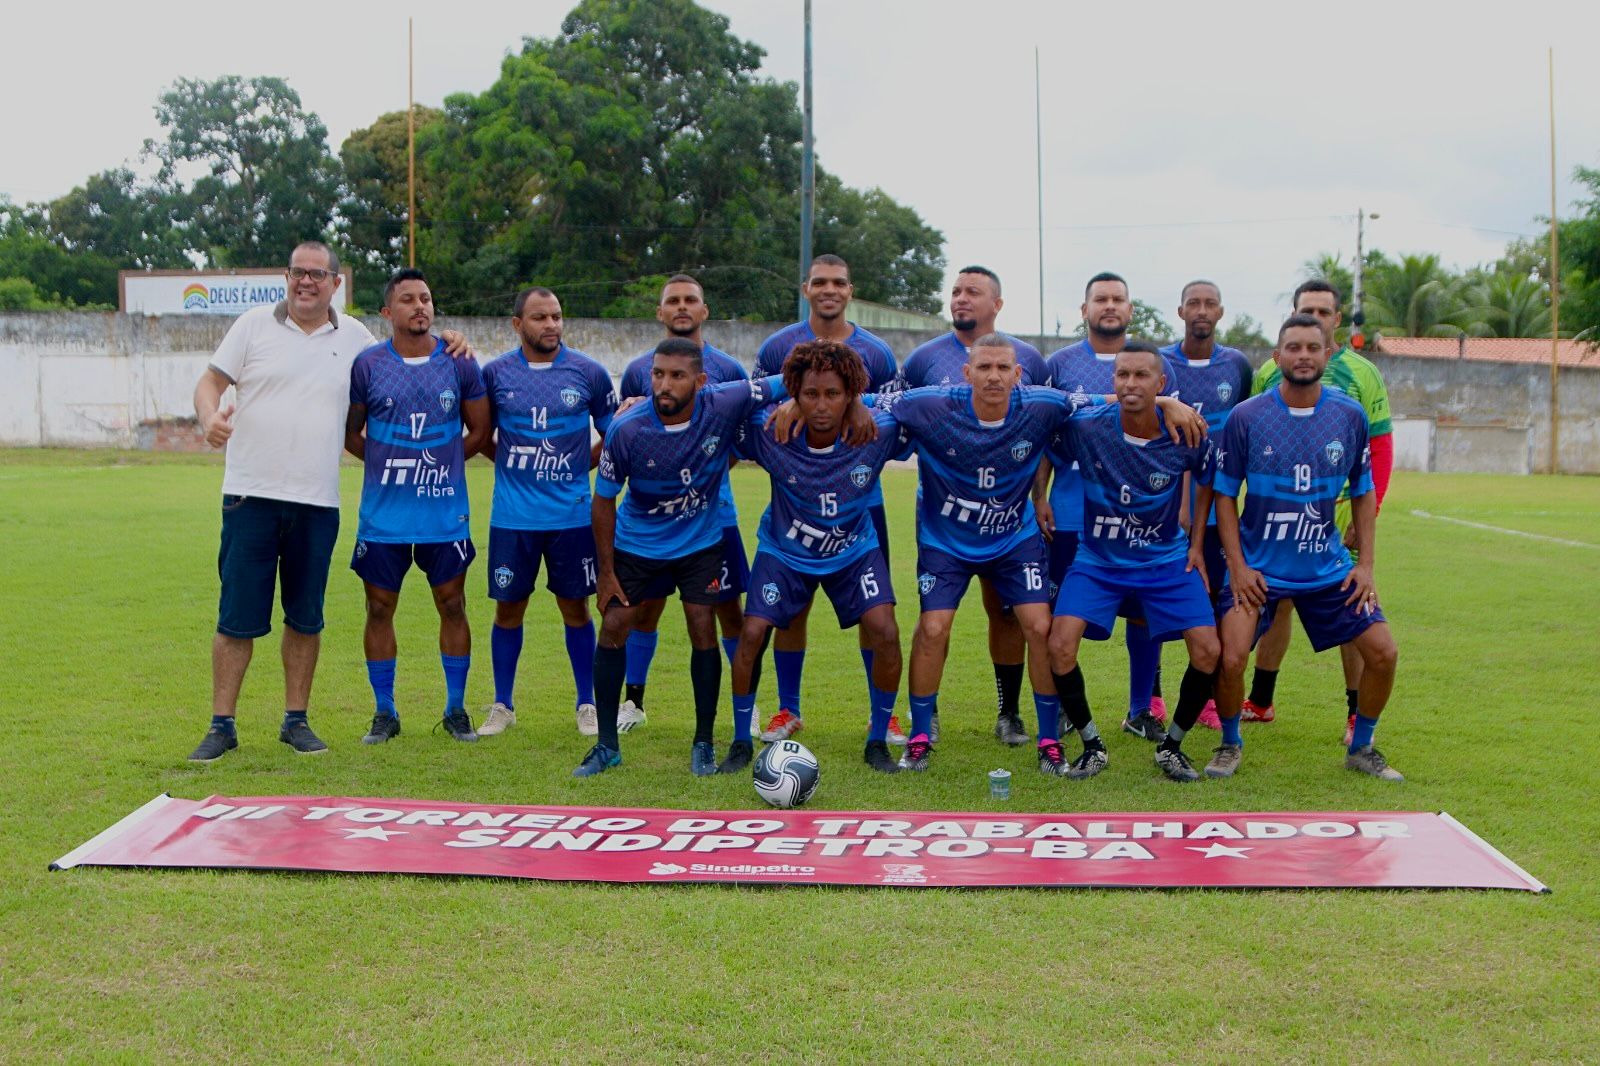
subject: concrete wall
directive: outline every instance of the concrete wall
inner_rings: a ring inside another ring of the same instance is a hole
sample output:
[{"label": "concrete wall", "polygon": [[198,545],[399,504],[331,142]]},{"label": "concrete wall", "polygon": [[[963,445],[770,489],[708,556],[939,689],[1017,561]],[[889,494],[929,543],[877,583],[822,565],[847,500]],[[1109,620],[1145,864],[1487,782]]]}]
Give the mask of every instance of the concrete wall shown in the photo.
[{"label": "concrete wall", "polygon": [[[169,423],[192,418],[191,390],[231,321],[213,316],[136,317],[113,313],[0,313],[0,445],[175,447],[184,439]],[[1400,437],[1403,468],[1520,472],[1547,468],[1549,368],[1538,365],[1378,356],[1374,359],[1387,380],[1396,420],[1430,424],[1431,429],[1409,428]],[[1564,472],[1600,473],[1600,368],[1564,369],[1561,381],[1561,468]],[[628,361],[660,341],[661,327],[652,320],[570,320],[566,339],[619,374]],[[750,364],[773,323],[711,322],[705,327],[708,340]],[[509,349],[516,341],[507,319],[441,319],[440,328],[460,328],[486,356]],[[909,330],[877,330],[901,358],[935,333]],[[1048,354],[1065,339],[1024,337]],[[387,335],[386,323],[379,318],[365,320],[376,335]],[[1266,353],[1250,353],[1257,363]]]}]

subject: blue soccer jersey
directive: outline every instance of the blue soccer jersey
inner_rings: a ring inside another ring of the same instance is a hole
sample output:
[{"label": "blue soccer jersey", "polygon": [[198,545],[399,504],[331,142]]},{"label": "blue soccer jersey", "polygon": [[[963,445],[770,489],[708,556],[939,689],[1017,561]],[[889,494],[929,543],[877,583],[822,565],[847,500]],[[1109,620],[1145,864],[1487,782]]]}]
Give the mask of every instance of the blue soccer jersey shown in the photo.
[{"label": "blue soccer jersey", "polygon": [[[1114,394],[1114,372],[1115,354],[1103,355],[1095,353],[1086,338],[1057,350],[1045,361],[1050,385],[1072,397],[1080,407],[1089,398]],[[1084,507],[1082,480],[1070,457],[1052,453],[1051,457],[1055,472],[1050,497],[1056,528],[1066,531],[1082,532]],[[1169,359],[1164,370],[1169,383],[1164,395],[1175,395],[1176,374]]]},{"label": "blue soccer jersey", "polygon": [[1214,488],[1219,496],[1237,497],[1248,483],[1240,524],[1242,547],[1246,563],[1263,574],[1270,589],[1315,590],[1343,580],[1353,565],[1334,519],[1335,505],[1346,483],[1352,498],[1373,492],[1367,418],[1362,406],[1344,394],[1324,387],[1315,408],[1291,409],[1276,387],[1237,406],[1228,420],[1218,454]]},{"label": "blue soccer jersey", "polygon": [[891,414],[880,410],[872,412],[880,430],[877,440],[855,448],[840,440],[824,450],[809,447],[803,430],[794,440],[780,444],[764,426],[766,411],[753,414],[738,447],[738,456],[754,461],[768,471],[771,483],[771,503],[763,513],[758,530],[759,550],[772,553],[793,570],[815,575],[833,574],[880,546],[869,508],[872,491],[886,462],[910,456],[910,445]]},{"label": "blue soccer jersey", "polygon": [[[898,387],[906,389],[928,387],[961,385],[966,383],[962,371],[967,362],[969,350],[955,333],[951,332],[916,347],[900,366]],[[1040,352],[1030,344],[1008,334],[1003,334],[1015,348],[1018,365],[1022,368],[1021,385],[1048,385],[1048,372]]]},{"label": "blue soccer jersey", "polygon": [[1085,501],[1084,530],[1079,542],[1078,560],[1124,571],[1123,580],[1185,558],[1190,544],[1179,522],[1185,473],[1202,483],[1211,483],[1215,449],[1209,437],[1197,448],[1172,442],[1163,419],[1159,436],[1149,441],[1124,434],[1120,405],[1110,405],[1081,411],[1062,429],[1059,451],[1076,459],[1082,478]]},{"label": "blue soccer jersey", "polygon": [[995,425],[981,422],[973,409],[971,387],[921,388],[881,399],[907,434],[917,453],[919,473],[918,542],[968,562],[983,562],[1001,557],[1031,537],[1038,537],[1031,497],[1033,479],[1045,450],[1074,409],[1074,401],[1050,388],[1022,386],[1013,389],[1006,417]]},{"label": "blue soccer jersey", "polygon": [[[1250,396],[1254,370],[1240,350],[1220,344],[1214,345],[1212,356],[1206,360],[1191,360],[1184,356],[1179,341],[1161,350],[1171,366],[1170,373],[1175,375],[1173,394],[1205,418],[1210,436],[1219,442],[1230,410]],[[1215,525],[1214,507],[1208,517],[1208,525]]]},{"label": "blue soccer jersey", "polygon": [[[749,374],[738,360],[708,343],[702,346],[702,362],[708,386],[732,381],[749,380]],[[647,399],[651,396],[651,372],[654,354],[653,349],[633,359],[626,367],[619,383],[619,399],[624,401],[638,395]],[[719,492],[719,521],[724,528],[738,526],[738,516],[730,482],[726,478]]]},{"label": "blue soccer jersey", "polygon": [[602,433],[608,428],[617,403],[608,371],[580,351],[562,345],[550,363],[529,362],[519,346],[486,364],[482,373],[497,433],[495,484],[490,526],[514,530],[553,530],[590,525],[590,486],[591,424]]},{"label": "blue soccer jersey", "polygon": [[696,395],[690,420],[670,427],[662,423],[652,402],[643,403],[614,419],[605,437],[594,492],[604,498],[617,498],[625,481],[629,487],[618,508],[614,547],[634,555],[657,560],[679,559],[722,542],[718,509],[713,502],[727,475],[731,449],[751,412],[767,403],[787,397],[780,378],[768,377],[703,387]]},{"label": "blue soccer jersey", "polygon": [[465,481],[461,404],[486,395],[481,372],[474,358],[452,359],[439,341],[426,361],[411,365],[386,341],[366,349],[351,367],[350,401],[366,408],[365,468],[359,515],[358,539],[375,543],[437,543],[468,539],[470,510]]}]

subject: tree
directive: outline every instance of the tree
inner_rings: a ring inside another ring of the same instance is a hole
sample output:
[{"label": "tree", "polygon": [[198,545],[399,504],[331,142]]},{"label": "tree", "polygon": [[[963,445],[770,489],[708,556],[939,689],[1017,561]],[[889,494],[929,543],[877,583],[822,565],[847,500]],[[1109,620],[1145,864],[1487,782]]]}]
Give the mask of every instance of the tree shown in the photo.
[{"label": "tree", "polygon": [[41,302],[49,307],[70,308],[96,308],[114,307],[118,263],[96,252],[73,253],[51,238],[38,208],[20,208],[0,196],[0,278],[27,279],[33,295],[24,295],[20,287],[13,285],[7,298],[15,303]]},{"label": "tree", "polygon": [[[166,130],[164,141],[146,141],[145,152],[160,161],[159,181],[184,202],[191,246],[217,266],[265,266],[284,262],[290,249],[301,240],[327,237],[338,194],[338,164],[328,152],[325,127],[316,115],[302,110],[300,98],[280,77],[243,78],[229,75],[210,82],[181,78],[161,96],[155,114]],[[194,166],[206,171],[185,192],[180,179]]]},{"label": "tree", "polygon": [[1494,273],[1468,289],[1487,336],[1512,338],[1549,337],[1551,324],[1551,314],[1548,289],[1541,281],[1525,274]]},{"label": "tree", "polygon": [[1406,255],[1394,263],[1374,252],[1365,273],[1364,305],[1370,330],[1406,337],[1454,337],[1483,335],[1488,331],[1479,308],[1472,304],[1467,280],[1442,268],[1438,255]]},{"label": "tree", "polygon": [[815,249],[841,255],[850,265],[856,293],[862,299],[937,315],[942,309],[940,291],[946,260],[941,253],[943,234],[925,224],[913,209],[900,204],[880,188],[861,191],[847,187],[832,175],[819,172],[817,179]]},{"label": "tree", "polygon": [[1261,325],[1249,315],[1242,313],[1232,317],[1226,329],[1216,336],[1219,344],[1246,350],[1264,350],[1274,348],[1274,342],[1261,330]]},{"label": "tree", "polygon": [[[123,167],[97,173],[65,195],[34,210],[39,226],[64,248],[76,254],[97,256],[118,263],[123,269],[168,269],[189,267],[180,202],[158,186],[140,183],[130,169]],[[115,288],[104,296],[115,301]]]},{"label": "tree", "polygon": [[1600,343],[1600,169],[1578,167],[1575,172],[1576,181],[1587,187],[1590,196],[1576,203],[1577,215],[1559,224],[1559,236],[1563,269],[1560,323],[1562,335],[1581,337],[1594,343]]},{"label": "tree", "polygon": [[[1177,338],[1177,334],[1159,309],[1135,297],[1133,303],[1131,320],[1127,332],[1128,336],[1161,343],[1168,343]],[[1081,338],[1087,335],[1087,325],[1080,319],[1070,336],[1076,338]]]},{"label": "tree", "polygon": [[[339,248],[344,261],[350,265],[356,278],[355,302],[362,307],[378,307],[387,277],[406,262],[408,198],[407,113],[391,111],[379,117],[371,126],[352,132],[341,145],[340,156],[344,179],[338,207]],[[417,105],[413,116],[419,139],[430,135],[430,128],[442,120],[442,111]],[[416,194],[419,205],[432,199],[434,188],[432,173],[426,166],[418,168]]]}]

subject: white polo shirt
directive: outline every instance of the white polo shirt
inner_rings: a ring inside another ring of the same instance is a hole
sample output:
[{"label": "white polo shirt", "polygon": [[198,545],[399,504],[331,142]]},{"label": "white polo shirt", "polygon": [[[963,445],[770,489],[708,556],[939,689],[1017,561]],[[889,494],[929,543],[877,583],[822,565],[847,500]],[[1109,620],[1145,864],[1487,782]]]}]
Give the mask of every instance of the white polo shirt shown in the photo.
[{"label": "white polo shirt", "polygon": [[352,365],[357,355],[376,341],[360,320],[329,311],[329,321],[308,335],[288,317],[286,303],[246,311],[231,326],[209,364],[235,385],[237,394],[234,431],[226,448],[222,493],[330,507],[339,506],[339,463],[343,448]]}]

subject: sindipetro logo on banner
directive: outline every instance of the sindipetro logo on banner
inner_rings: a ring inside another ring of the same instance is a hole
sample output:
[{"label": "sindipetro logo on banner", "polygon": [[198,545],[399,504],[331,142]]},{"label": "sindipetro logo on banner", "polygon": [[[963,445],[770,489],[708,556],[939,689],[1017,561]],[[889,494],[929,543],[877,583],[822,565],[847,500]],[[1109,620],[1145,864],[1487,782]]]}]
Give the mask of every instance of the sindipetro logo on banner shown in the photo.
[{"label": "sindipetro logo on banner", "polygon": [[[148,315],[219,315],[236,316],[255,307],[273,305],[287,298],[288,284],[284,269],[267,267],[228,271],[119,271],[119,309],[125,313]],[[349,309],[353,277],[349,270],[343,270],[343,282],[334,298],[334,306],[342,310]]]}]

